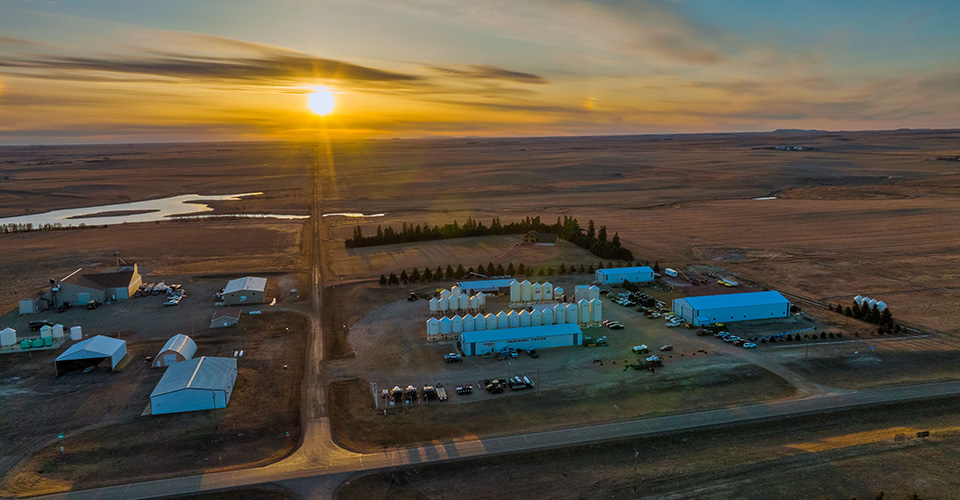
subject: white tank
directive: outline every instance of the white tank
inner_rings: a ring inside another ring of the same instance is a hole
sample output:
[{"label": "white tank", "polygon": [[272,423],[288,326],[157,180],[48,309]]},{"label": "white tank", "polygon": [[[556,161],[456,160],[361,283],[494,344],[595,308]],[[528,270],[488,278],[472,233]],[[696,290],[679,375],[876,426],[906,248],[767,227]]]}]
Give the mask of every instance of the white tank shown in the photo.
[{"label": "white tank", "polygon": [[538,302],[543,300],[542,294],[543,286],[539,283],[533,283],[531,286],[531,294],[532,300]]},{"label": "white tank", "polygon": [[429,311],[432,313],[436,313],[438,310],[438,299],[434,297],[430,299],[429,304]]},{"label": "white tank", "polygon": [[449,300],[446,298],[442,298],[438,300],[438,311],[442,313],[443,313],[449,310]]},{"label": "white tank", "polygon": [[589,300],[593,301],[591,300],[599,299],[600,293],[599,288],[596,286],[591,286],[588,290]]},{"label": "white tank", "polygon": [[75,341],[83,339],[82,338],[82,330],[80,326],[74,326],[70,328],[70,339]]},{"label": "white tank", "polygon": [[860,301],[859,304],[862,305],[870,300],[869,297],[865,296],[863,296]]},{"label": "white tank", "polygon": [[559,299],[563,297],[564,293],[564,289],[560,287],[556,287],[553,291],[553,295],[554,299]]},{"label": "white tank", "polygon": [[521,285],[518,281],[514,280],[509,284],[510,290],[510,302],[515,303],[521,301],[521,289],[522,289]]},{"label": "white tank", "polygon": [[456,334],[464,331],[464,322],[461,316],[458,315],[451,318],[451,325],[452,333]]},{"label": "white tank", "polygon": [[439,320],[439,330],[441,335],[447,335],[451,334],[452,330],[452,319],[448,317],[444,317]]},{"label": "white tank", "polygon": [[451,295],[453,296],[457,296],[462,295],[463,291],[461,287],[456,285],[451,288]]},{"label": "white tank", "polygon": [[60,339],[64,337],[64,328],[62,324],[57,324],[53,326],[52,333],[52,337],[55,339]]},{"label": "white tank", "polygon": [[476,311],[480,309],[479,296],[475,295],[469,298],[469,309],[473,311]]},{"label": "white tank", "polygon": [[[475,327],[475,331],[481,331],[486,330],[486,325],[487,323],[486,318],[484,315],[477,313],[474,319]],[[494,321],[495,323],[495,318]]]},{"label": "white tank", "polygon": [[555,324],[566,324],[566,306],[563,304],[558,304],[554,306],[554,320]]},{"label": "white tank", "polygon": [[578,314],[577,305],[573,303],[570,303],[565,306],[566,314],[566,323],[574,324],[578,324]]},{"label": "white tank", "polygon": [[7,327],[0,331],[0,346],[6,347],[15,345],[17,342],[16,330],[12,328]]},{"label": "white tank", "polygon": [[508,328],[515,328],[520,326],[520,321],[519,314],[515,310],[511,310],[507,315],[508,321]]},{"label": "white tank", "polygon": [[469,297],[465,294],[461,294],[459,297],[459,309],[465,313],[470,307],[470,302]]},{"label": "white tank", "polygon": [[602,301],[598,299],[594,299],[590,301],[591,322],[596,323],[600,323],[602,320]]},{"label": "white tank", "polygon": [[880,301],[876,303],[878,310],[881,311],[885,310],[887,308],[887,304],[885,302],[881,301]]},{"label": "white tank", "polygon": [[523,327],[527,327],[531,326],[531,312],[525,309],[518,314],[519,318],[519,325],[517,326]]},{"label": "white tank", "polygon": [[550,282],[542,283],[542,300],[547,301],[552,301],[554,297],[554,290],[553,286]]},{"label": "white tank", "polygon": [[439,322],[436,318],[431,318],[426,321],[427,328],[427,332],[428,336],[434,336],[439,335],[440,331],[440,327]]},{"label": "white tank", "polygon": [[589,290],[590,286],[586,285],[579,285],[575,287],[574,296],[574,301],[579,302],[580,300],[589,299]]},{"label": "white tank", "polygon": [[[486,330],[493,330],[498,329],[499,324],[499,320],[498,316],[491,313],[485,315]],[[504,321],[506,321],[506,317],[504,315]]]},{"label": "white tank", "polygon": [[41,338],[52,337],[52,327],[49,325],[43,325],[40,330],[40,336]]},{"label": "white tank", "polygon": [[451,294],[450,290],[442,290],[440,294],[440,298],[443,299],[450,299],[448,298],[452,295]]},{"label": "white tank", "polygon": [[485,294],[482,292],[478,292],[477,295],[481,307],[485,305]]},{"label": "white tank", "polygon": [[870,299],[868,303],[866,304],[871,308],[879,302],[875,299]]},{"label": "white tank", "polygon": [[529,280],[524,280],[521,284],[521,302],[528,302],[532,300],[532,286]]},{"label": "white tank", "polygon": [[591,319],[590,308],[590,302],[585,299],[577,302],[577,307],[579,315],[579,324],[585,324],[589,323]]},{"label": "white tank", "polygon": [[553,308],[546,308],[542,310],[542,325],[550,325],[554,324],[554,312]]},{"label": "white tank", "polygon": [[862,295],[858,295],[853,298],[854,302],[858,304],[862,301],[863,297]]},{"label": "white tank", "polygon": [[509,328],[509,322],[508,315],[505,311],[501,311],[497,313],[496,318],[497,322],[496,327],[498,329],[502,329]]},{"label": "white tank", "polygon": [[542,326],[542,314],[541,310],[536,309],[530,313],[530,326]]}]

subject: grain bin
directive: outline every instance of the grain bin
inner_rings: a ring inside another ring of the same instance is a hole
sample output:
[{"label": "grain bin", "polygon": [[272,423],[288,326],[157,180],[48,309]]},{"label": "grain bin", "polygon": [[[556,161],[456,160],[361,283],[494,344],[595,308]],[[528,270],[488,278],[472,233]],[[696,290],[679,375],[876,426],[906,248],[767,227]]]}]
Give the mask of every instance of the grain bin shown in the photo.
[{"label": "grain bin", "polygon": [[475,331],[482,331],[486,330],[486,325],[487,323],[486,318],[483,314],[477,313],[474,319],[475,325]]},{"label": "grain bin", "polygon": [[521,284],[521,302],[530,302],[532,299],[532,286],[530,280],[524,280]]},{"label": "grain bin", "polygon": [[451,295],[454,296],[458,296],[462,294],[463,292],[462,288],[456,285],[451,288]]},{"label": "grain bin", "polygon": [[484,305],[485,307],[485,301],[486,295],[482,292],[478,292],[477,294],[481,308],[483,308]]},{"label": "grain bin", "polygon": [[475,331],[475,320],[473,314],[467,314],[462,317],[462,331],[466,332]]},{"label": "grain bin", "polygon": [[522,289],[521,285],[517,280],[511,281],[509,286],[510,288],[510,302],[515,303],[521,301],[521,293]]},{"label": "grain bin", "polygon": [[562,324],[566,323],[566,306],[563,304],[558,304],[554,306],[554,320],[555,324]]},{"label": "grain bin", "polygon": [[860,304],[861,300],[862,302],[863,297],[862,295],[858,295],[853,298],[855,303]]},{"label": "grain bin", "polygon": [[600,323],[602,320],[602,301],[599,299],[594,299],[590,301],[591,323]]},{"label": "grain bin", "polygon": [[542,295],[543,285],[539,283],[533,283],[531,286],[531,295],[532,301],[539,302],[543,299]]},{"label": "grain bin", "polygon": [[445,289],[441,291],[440,296],[441,299],[449,299],[451,295],[451,294],[450,290],[447,290]]},{"label": "grain bin", "polygon": [[439,336],[440,330],[439,321],[435,318],[431,318],[426,321],[427,331],[428,340],[432,339],[435,340]]},{"label": "grain bin", "polygon": [[564,289],[560,287],[556,287],[553,291],[553,297],[555,300],[559,300],[563,298],[564,293]]},{"label": "grain bin", "polygon": [[41,338],[52,337],[52,327],[49,325],[43,325],[40,329],[40,336]]},{"label": "grain bin", "polygon": [[496,324],[496,329],[502,329],[509,328],[509,323],[508,314],[503,311],[499,311],[496,316],[497,323]]},{"label": "grain bin", "polygon": [[514,310],[512,310],[507,313],[508,325],[509,328],[515,328],[520,326],[520,321],[519,314]]},{"label": "grain bin", "polygon": [[868,303],[868,307],[872,309],[879,301],[878,301],[875,299],[870,299]]},{"label": "grain bin", "polygon": [[470,308],[470,304],[469,297],[465,294],[460,294],[458,298],[459,304],[459,310],[462,312],[466,312]]},{"label": "grain bin", "polygon": [[463,318],[458,315],[451,317],[451,327],[452,333],[457,334],[463,332]]},{"label": "grain bin", "polygon": [[16,330],[12,328],[7,327],[0,331],[0,346],[5,348],[13,346],[16,344],[17,340]]},{"label": "grain bin", "polygon": [[480,310],[479,296],[475,295],[469,298],[469,310],[474,311],[476,311]]},{"label": "grain bin", "polygon": [[550,325],[554,324],[554,312],[553,308],[546,308],[542,310],[542,325]]},{"label": "grain bin", "polygon": [[553,285],[549,282],[545,282],[542,286],[542,300],[547,301],[552,301],[554,297],[554,290]]},{"label": "grain bin", "polygon": [[450,309],[449,306],[449,299],[447,298],[440,298],[438,301],[438,310],[440,314],[444,314]]},{"label": "grain bin", "polygon": [[574,299],[574,303],[575,302],[579,303],[580,300],[589,299],[589,292],[590,286],[586,285],[579,285],[575,287]]},{"label": "grain bin", "polygon": [[590,301],[584,299],[577,302],[577,307],[579,318],[579,324],[584,325],[589,323],[591,319],[590,308]]},{"label": "grain bin", "polygon": [[876,303],[878,310],[881,311],[885,310],[887,308],[887,304],[885,302],[881,301],[880,301]]},{"label": "grain bin", "polygon": [[82,339],[82,330],[80,326],[74,326],[70,328],[70,340],[77,341]]},{"label": "grain bin", "polygon": [[578,311],[577,304],[573,303],[570,303],[565,305],[566,317],[566,323],[574,324],[578,324]]},{"label": "grain bin", "polygon": [[519,322],[518,326],[523,327],[527,327],[531,326],[531,320],[530,313],[526,308],[518,314],[519,318]]},{"label": "grain bin", "polygon": [[590,286],[588,290],[588,297],[590,301],[594,300],[599,299],[600,295],[599,287],[595,286]]},{"label": "grain bin", "polygon": [[870,300],[869,297],[866,296],[862,296],[860,302],[857,304],[862,305]]},{"label": "grain bin", "polygon": [[439,329],[441,335],[450,335],[452,332],[452,320],[448,317],[444,317],[439,320]]},{"label": "grain bin", "polygon": [[432,315],[436,315],[438,312],[438,298],[434,297],[430,299],[429,304],[429,310]]},{"label": "grain bin", "polygon": [[[499,324],[499,320],[498,316],[491,313],[485,315],[486,330],[493,330],[498,329]],[[506,317],[504,315],[504,321],[506,321]]]},{"label": "grain bin", "polygon": [[542,326],[542,312],[538,309],[534,309],[530,314],[530,326]]},{"label": "grain bin", "polygon": [[56,324],[55,326],[54,324],[52,331],[52,335],[53,339],[57,339],[58,340],[64,337],[64,328],[62,324]]}]

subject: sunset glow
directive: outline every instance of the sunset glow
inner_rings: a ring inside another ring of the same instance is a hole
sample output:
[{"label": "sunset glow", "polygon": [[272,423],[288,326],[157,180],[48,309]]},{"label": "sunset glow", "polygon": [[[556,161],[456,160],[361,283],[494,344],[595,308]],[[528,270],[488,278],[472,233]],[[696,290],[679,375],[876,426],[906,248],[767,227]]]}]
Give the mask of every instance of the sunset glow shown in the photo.
[{"label": "sunset glow", "polygon": [[330,90],[323,87],[316,87],[308,96],[308,108],[315,114],[321,116],[326,116],[333,112],[336,104],[334,95]]}]

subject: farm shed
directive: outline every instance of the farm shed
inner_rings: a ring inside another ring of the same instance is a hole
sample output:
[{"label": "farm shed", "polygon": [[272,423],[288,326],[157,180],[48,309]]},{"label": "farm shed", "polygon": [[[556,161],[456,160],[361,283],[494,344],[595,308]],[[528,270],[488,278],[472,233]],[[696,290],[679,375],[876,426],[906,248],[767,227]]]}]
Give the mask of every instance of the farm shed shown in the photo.
[{"label": "farm shed", "polygon": [[265,299],[266,278],[252,277],[245,277],[232,280],[228,282],[222,293],[222,303],[230,305],[263,303]]},{"label": "farm shed", "polygon": [[611,284],[619,284],[626,280],[631,283],[646,282],[652,282],[654,279],[654,270],[648,266],[640,266],[636,267],[613,268],[603,269],[599,269],[595,271],[595,280],[604,285]]},{"label": "farm shed", "polygon": [[456,284],[466,293],[473,294],[477,292],[500,294],[508,293],[510,289],[510,283],[515,280],[511,278],[503,279],[478,280],[474,281],[462,281]]},{"label": "farm shed", "polygon": [[55,363],[57,375],[70,371],[82,369],[92,366],[96,366],[109,359],[110,368],[114,369],[126,354],[126,342],[115,338],[98,335],[89,339],[76,343],[56,358]]},{"label": "farm shed", "polygon": [[580,345],[582,338],[582,331],[578,325],[565,323],[552,325],[508,328],[467,332],[459,333],[459,346],[466,356],[472,356],[503,351],[508,348],[537,349]]},{"label": "farm shed", "polygon": [[197,350],[196,344],[189,336],[182,334],[177,334],[169,339],[156,356],[153,361],[153,367],[160,367],[169,366],[176,363],[192,359]]},{"label": "farm shed", "polygon": [[43,299],[52,307],[58,307],[65,303],[75,306],[88,304],[91,300],[101,303],[111,300],[123,300],[132,297],[143,281],[136,263],[131,266],[121,266],[117,271],[97,273],[76,273],[57,283],[43,295]]},{"label": "farm shed", "polygon": [[235,326],[238,324],[241,313],[240,309],[227,307],[214,313],[211,320],[210,328],[222,328],[231,326]]},{"label": "farm shed", "polygon": [[684,320],[696,326],[715,323],[721,323],[789,317],[790,311],[790,302],[777,291],[744,293],[681,298],[673,300],[673,312]]},{"label": "farm shed", "polygon": [[237,360],[233,358],[211,357],[202,357],[170,365],[150,395],[151,413],[155,415],[222,408],[228,405],[237,376]]}]

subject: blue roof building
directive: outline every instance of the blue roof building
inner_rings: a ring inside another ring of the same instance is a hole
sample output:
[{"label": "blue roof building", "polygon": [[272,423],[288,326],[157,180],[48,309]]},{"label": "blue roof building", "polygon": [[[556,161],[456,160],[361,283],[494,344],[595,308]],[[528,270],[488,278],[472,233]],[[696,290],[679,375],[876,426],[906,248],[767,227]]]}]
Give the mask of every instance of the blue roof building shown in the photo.
[{"label": "blue roof building", "polygon": [[788,317],[790,313],[790,302],[777,291],[744,293],[681,298],[673,300],[673,312],[684,320],[698,326],[706,324],[780,318]]}]

